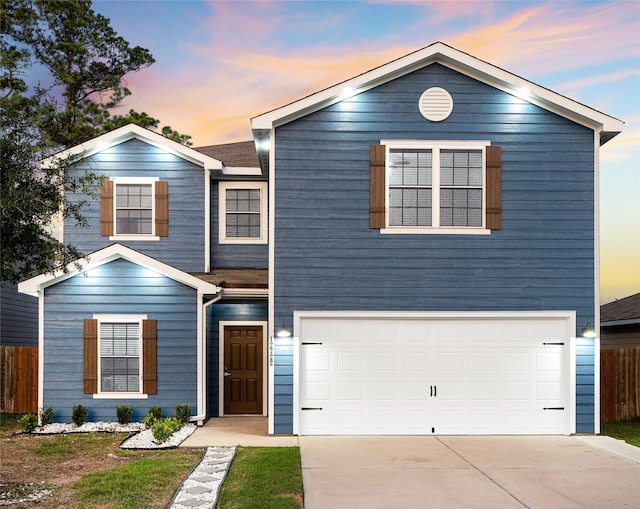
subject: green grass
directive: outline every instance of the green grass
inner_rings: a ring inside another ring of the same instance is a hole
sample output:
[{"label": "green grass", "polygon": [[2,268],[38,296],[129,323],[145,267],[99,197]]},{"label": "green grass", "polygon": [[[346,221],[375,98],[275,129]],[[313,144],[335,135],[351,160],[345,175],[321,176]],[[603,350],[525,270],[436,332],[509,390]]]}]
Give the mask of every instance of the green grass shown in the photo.
[{"label": "green grass", "polygon": [[165,499],[167,503],[173,495],[175,486],[181,483],[185,475],[193,465],[193,454],[182,454],[177,451],[169,451],[161,457],[157,456],[148,458],[133,459],[122,465],[87,475],[83,477],[73,485],[82,507],[99,507],[123,509],[132,509],[158,507],[158,499]]},{"label": "green grass", "polygon": [[298,447],[266,448],[237,447],[236,455],[223,485],[218,504],[218,509],[299,509],[303,507],[303,491],[300,452]]},{"label": "green grass", "polygon": [[24,414],[15,414],[2,412],[0,415],[0,433],[8,433],[18,431],[20,431],[22,428],[18,422],[18,419]]},{"label": "green grass", "polygon": [[631,421],[612,423],[602,423],[601,428],[601,434],[609,436],[618,439],[623,440],[628,443],[637,447],[640,447],[640,418],[637,418]]}]

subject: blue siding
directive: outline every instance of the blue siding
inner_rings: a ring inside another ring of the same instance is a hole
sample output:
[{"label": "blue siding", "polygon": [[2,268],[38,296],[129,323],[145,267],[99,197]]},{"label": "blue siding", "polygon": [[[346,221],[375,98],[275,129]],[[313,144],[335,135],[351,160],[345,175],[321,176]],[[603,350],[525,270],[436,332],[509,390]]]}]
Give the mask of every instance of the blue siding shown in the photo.
[{"label": "blue siding", "polygon": [[[133,420],[142,420],[151,405],[162,406],[164,415],[173,415],[175,404],[190,404],[195,415],[197,408],[197,308],[200,304],[195,290],[124,260],[116,260],[45,289],[44,407],[53,406],[57,420],[70,422],[73,404],[82,404],[89,408],[89,420],[115,420],[115,407],[121,403],[133,407]],[[157,319],[157,394],[149,396],[147,400],[125,399],[93,399],[92,395],[83,394],[83,319],[92,318],[94,314],[146,314],[149,319]]]},{"label": "blue siding", "polygon": [[[275,322],[291,326],[293,310],[359,310],[460,311],[577,310],[577,329],[594,320],[594,140],[593,131],[440,65],[434,64],[275,129],[276,216],[275,221]],[[487,140],[502,147],[502,228],[487,235],[384,235],[369,226],[369,146],[383,139],[446,140]],[[416,104],[424,89],[441,86],[453,96],[454,110],[447,120],[435,123],[423,119]],[[593,405],[580,405],[578,415],[593,414]],[[585,375],[583,390],[588,387],[589,375]]]},{"label": "blue siding", "polygon": [[211,268],[268,268],[268,244],[219,244],[219,192],[218,181],[211,181],[211,205],[210,209],[211,231]]},{"label": "blue siding", "polygon": [[[267,308],[267,302],[263,300],[259,301],[255,300],[247,301],[220,301],[208,307],[206,316],[207,324],[207,401],[208,417],[219,417],[219,360],[220,348],[219,321],[235,321],[239,322],[256,321],[267,321],[268,317]],[[266,356],[267,338],[263,338],[264,342],[264,354]]]},{"label": "blue siding", "polygon": [[274,433],[279,434],[288,434],[293,433],[293,337],[281,338],[275,337],[274,340],[274,410]]},{"label": "blue siding", "polygon": [[594,418],[595,406],[595,340],[581,337],[576,340],[576,399],[577,403],[576,418],[576,432],[581,433],[593,433],[595,430],[595,422]]},{"label": "blue siding", "polygon": [[38,346],[38,298],[27,295],[18,293],[16,285],[8,283],[2,283],[0,286],[0,345],[5,346]]},{"label": "blue siding", "polygon": [[[204,172],[201,167],[139,140],[133,139],[82,160],[73,166],[72,175],[79,175],[88,170],[110,177],[156,177],[169,183],[169,237],[161,237],[159,241],[130,241],[118,240],[118,242],[187,272],[201,272],[204,268]],[[64,232],[65,242],[73,244],[86,254],[88,254],[116,242],[100,235],[100,198],[98,189],[95,197],[89,199],[89,204],[82,209],[90,225],[86,228],[76,228],[70,221],[66,221]],[[69,195],[70,200],[79,200],[87,196]]]}]

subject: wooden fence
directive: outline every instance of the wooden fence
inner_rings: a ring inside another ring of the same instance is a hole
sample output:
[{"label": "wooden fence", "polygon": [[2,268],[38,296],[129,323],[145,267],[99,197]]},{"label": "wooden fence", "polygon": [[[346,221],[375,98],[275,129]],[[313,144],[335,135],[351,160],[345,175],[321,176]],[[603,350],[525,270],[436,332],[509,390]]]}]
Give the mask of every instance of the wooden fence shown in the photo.
[{"label": "wooden fence", "polygon": [[640,347],[634,347],[625,349],[607,350],[600,351],[601,365],[601,422],[616,422],[625,421],[640,417]]},{"label": "wooden fence", "polygon": [[0,346],[0,411],[8,413],[37,413],[38,398],[37,394],[38,380],[38,347],[31,347]]}]

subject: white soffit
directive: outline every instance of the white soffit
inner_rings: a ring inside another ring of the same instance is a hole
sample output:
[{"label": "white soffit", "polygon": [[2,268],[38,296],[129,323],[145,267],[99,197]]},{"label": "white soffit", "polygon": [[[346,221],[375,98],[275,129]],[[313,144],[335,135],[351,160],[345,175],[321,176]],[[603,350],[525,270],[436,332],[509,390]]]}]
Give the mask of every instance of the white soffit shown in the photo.
[{"label": "white soffit", "polygon": [[[18,292],[37,296],[42,289],[96,268],[117,259],[124,259],[130,262],[143,267],[207,294],[216,294],[220,292],[221,288],[182,271],[176,268],[123,245],[116,243],[95,252],[80,260],[73,262],[66,267],[66,271],[58,270],[53,273],[41,274],[18,284]],[[76,263],[80,263],[80,268],[76,267]]]},{"label": "white soffit", "polygon": [[607,132],[616,134],[622,131],[624,122],[575,101],[456,49],[441,42],[438,42],[357,76],[282,107],[252,118],[252,129],[258,131],[279,126],[330,105],[353,96],[434,63],[439,63],[503,91],[514,95],[541,107],[599,132]]},{"label": "white soffit", "polygon": [[159,134],[134,124],[128,124],[78,145],[62,151],[42,161],[43,167],[52,167],[56,162],[65,160],[69,158],[74,161],[85,158],[132,139],[137,139],[154,146],[164,151],[191,162],[208,170],[221,170],[223,166],[222,162],[186,146],[171,140]]}]

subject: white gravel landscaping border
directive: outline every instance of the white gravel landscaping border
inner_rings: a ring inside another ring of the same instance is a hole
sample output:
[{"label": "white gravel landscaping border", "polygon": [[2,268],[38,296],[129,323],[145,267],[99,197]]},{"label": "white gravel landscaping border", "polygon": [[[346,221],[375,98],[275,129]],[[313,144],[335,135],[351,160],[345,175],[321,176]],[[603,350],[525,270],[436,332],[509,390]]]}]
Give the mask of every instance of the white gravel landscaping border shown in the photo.
[{"label": "white gravel landscaping border", "polygon": [[154,440],[151,430],[147,428],[144,424],[139,422],[122,425],[116,422],[107,422],[99,421],[97,422],[87,422],[80,426],[74,424],[60,423],[53,423],[38,427],[32,432],[35,434],[89,433],[95,432],[126,433],[136,433],[136,434],[124,440],[120,447],[123,449],[163,449],[177,447],[196,430],[197,426],[194,424],[188,424],[184,426],[178,431],[173,434],[166,442],[158,443]]}]

